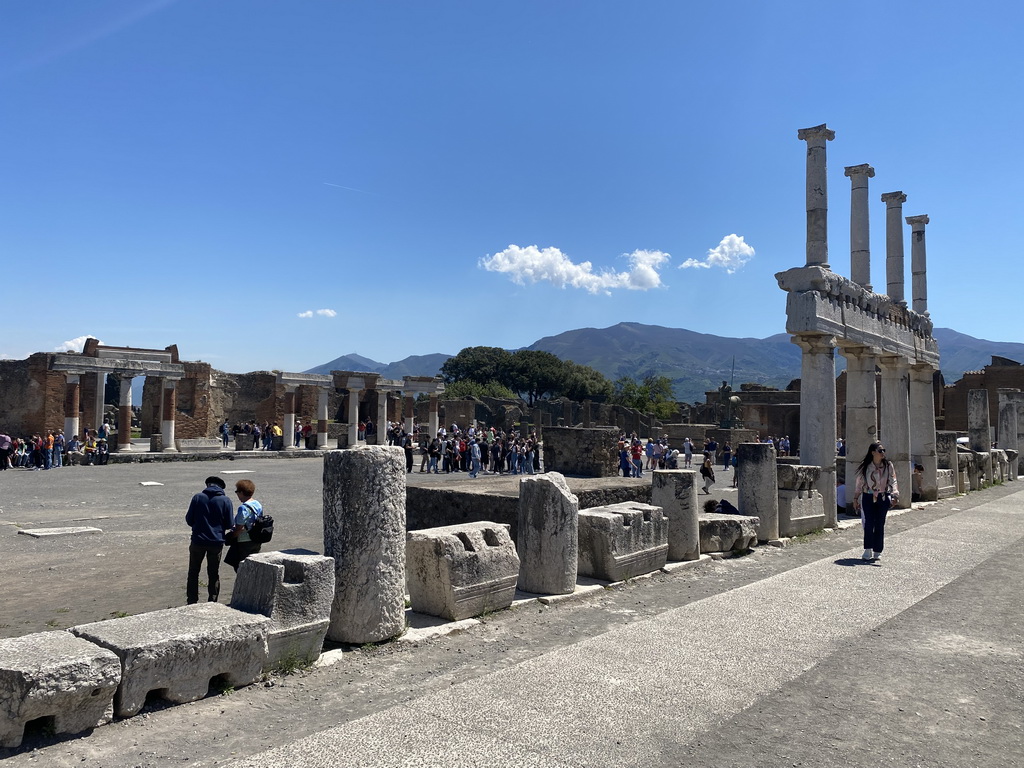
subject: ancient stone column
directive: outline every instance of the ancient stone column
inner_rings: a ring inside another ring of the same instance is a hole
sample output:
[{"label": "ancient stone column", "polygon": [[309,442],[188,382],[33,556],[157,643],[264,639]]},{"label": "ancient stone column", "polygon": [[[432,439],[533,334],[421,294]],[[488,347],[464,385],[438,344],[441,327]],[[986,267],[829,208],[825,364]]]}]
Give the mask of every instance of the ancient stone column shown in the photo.
[{"label": "ancient stone column", "polygon": [[388,428],[388,409],[387,392],[380,389],[375,389],[376,401],[376,414],[375,421],[378,426],[376,440],[376,445],[386,445],[388,438],[387,432]]},{"label": "ancient stone column", "polygon": [[438,411],[439,403],[439,398],[437,394],[429,394],[429,436],[432,438],[436,437],[439,429],[439,415]]},{"label": "ancient stone column", "polygon": [[881,399],[879,429],[879,438],[887,450],[887,458],[895,465],[900,494],[898,502],[894,506],[901,509],[909,508],[911,503],[911,475],[912,471],[910,433],[909,378],[909,363],[903,356],[886,355],[879,358],[881,370]]},{"label": "ancient stone column", "polygon": [[921,495],[923,501],[933,501],[938,500],[937,459],[933,384],[934,370],[930,365],[916,364],[910,367],[909,380],[911,447],[912,459],[923,466],[923,473],[921,480]]},{"label": "ancient stone column", "polygon": [[296,414],[295,413],[296,407],[295,403],[296,399],[296,387],[292,385],[286,385],[283,403],[283,448],[286,450],[294,449],[294,438]]},{"label": "ancient stone column", "polygon": [[881,200],[886,203],[886,272],[887,294],[894,302],[905,304],[904,289],[905,276],[902,205],[907,199],[906,195],[900,191],[881,194]]},{"label": "ancient stone column", "polygon": [[575,590],[578,565],[578,498],[571,493],[563,476],[555,471],[542,475],[522,478],[519,488],[517,548],[521,563],[518,584],[518,589],[537,594],[570,594]]},{"label": "ancient stone column", "polygon": [[[1019,451],[1018,431],[1020,427],[1018,420],[1018,410],[1019,404],[1023,399],[1020,389],[999,388],[998,393],[998,418],[997,441],[998,446],[1005,450]],[[1008,481],[1016,481],[1019,463],[1019,457],[1010,460],[1008,476]]]},{"label": "ancient stone column", "polygon": [[800,416],[800,436],[799,455],[801,463],[821,467],[821,474],[816,487],[823,498],[826,527],[835,527],[837,520],[835,471],[837,438],[836,419],[835,362],[834,357],[835,340],[832,336],[809,334],[799,334],[792,339],[802,350]]},{"label": "ancient stone column", "polygon": [[163,443],[163,452],[176,452],[175,437],[176,391],[176,381],[165,379],[162,383],[162,412],[161,431]]},{"label": "ancient stone column", "polygon": [[906,222],[912,227],[911,240],[912,304],[912,311],[927,315],[927,287],[926,264],[925,227],[929,222],[929,217],[925,215],[907,217]]},{"label": "ancient stone column", "polygon": [[66,378],[65,399],[64,409],[65,413],[64,428],[66,439],[70,440],[71,437],[79,434],[80,420],[80,376],[76,374],[68,374]]},{"label": "ancient stone column", "polygon": [[873,167],[868,164],[845,167],[845,175],[851,179],[851,214],[850,231],[851,253],[851,280],[871,291],[870,277],[869,205],[868,180],[876,175]]},{"label": "ancient stone column", "polygon": [[96,388],[94,396],[95,418],[93,422],[93,429],[98,431],[104,420],[105,406],[105,380],[106,374],[102,373],[96,373]]},{"label": "ancient stone column", "polygon": [[972,389],[968,390],[967,409],[969,446],[973,451],[986,452],[991,449],[991,438],[990,415],[988,393],[987,389]]},{"label": "ancient stone column", "polygon": [[132,451],[131,438],[132,395],[131,390],[132,377],[126,375],[118,376],[120,382],[119,395],[119,409],[117,434],[118,452]]},{"label": "ancient stone column", "polygon": [[697,472],[690,470],[654,470],[652,481],[651,504],[662,508],[664,516],[668,521],[668,559],[672,561],[686,561],[699,559],[700,551],[700,537],[698,521]]},{"label": "ancient stone column", "polygon": [[583,423],[583,428],[588,429],[592,428],[591,401],[589,400],[585,400],[582,405]]},{"label": "ancient stone column", "polygon": [[[349,449],[355,447],[358,443],[359,405],[360,389],[354,389],[350,388],[348,391],[348,404],[347,425],[348,445]],[[379,435],[382,431],[386,431],[386,423],[376,425]]]},{"label": "ancient stone column", "polygon": [[416,399],[414,394],[407,394],[404,399],[404,419],[405,423],[404,427],[406,432],[411,435],[415,426],[415,405]]},{"label": "ancient stone column", "polygon": [[327,447],[328,437],[329,393],[326,388],[320,388],[318,395],[317,424],[317,449],[324,449]]},{"label": "ancient stone column", "polygon": [[[758,539],[762,541],[769,541],[779,538],[779,512],[778,483],[775,447],[769,443],[742,443],[737,446],[737,467],[738,507],[741,514],[759,518]],[[835,494],[833,485],[832,501],[833,517],[835,517]],[[833,478],[835,461],[834,456],[835,449],[833,441]]]},{"label": "ancient stone column", "polygon": [[856,468],[872,442],[877,439],[877,426],[878,418],[876,386],[877,351],[871,348],[858,345],[844,345],[842,352],[847,362],[846,423],[846,439],[847,455],[845,461],[845,503],[848,510],[852,509],[855,493],[855,484],[850,480],[855,477]]},{"label": "ancient stone column", "polygon": [[382,641],[400,634],[405,628],[405,602],[406,479],[404,451],[395,446],[358,446],[349,450],[324,453],[323,490],[324,556],[334,557],[336,578],[335,591],[327,637],[334,642],[357,644]]},{"label": "ancient stone column", "polygon": [[835,133],[824,124],[798,131],[798,139],[807,141],[806,174],[806,201],[807,221],[806,244],[806,265],[828,268],[827,219],[828,198],[827,189],[826,142],[835,139]]}]

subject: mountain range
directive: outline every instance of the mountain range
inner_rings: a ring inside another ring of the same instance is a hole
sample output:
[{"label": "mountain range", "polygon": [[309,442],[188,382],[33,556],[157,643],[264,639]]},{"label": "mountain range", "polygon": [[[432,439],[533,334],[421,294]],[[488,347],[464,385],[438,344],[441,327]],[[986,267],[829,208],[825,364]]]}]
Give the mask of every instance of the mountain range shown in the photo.
[{"label": "mountain range", "polygon": [[[671,378],[676,398],[684,402],[703,401],[705,391],[717,389],[724,379],[737,389],[741,383],[757,383],[783,389],[801,374],[801,352],[785,332],[761,339],[725,337],[666,327],[624,322],[604,329],[583,328],[540,339],[525,349],[551,352],[562,359],[593,367],[612,380],[625,376],[641,379],[649,375],[663,375]],[[946,328],[936,328],[933,333],[940,349],[942,373],[947,384],[953,383],[967,371],[978,370],[989,364],[994,355],[1024,363],[1024,343],[984,341]],[[328,373],[332,370],[379,371],[385,378],[399,379],[405,376],[435,376],[450,355],[441,353],[411,356],[393,363],[383,363],[352,353],[311,369],[307,373]],[[844,358],[836,354],[837,374],[844,366]]]}]

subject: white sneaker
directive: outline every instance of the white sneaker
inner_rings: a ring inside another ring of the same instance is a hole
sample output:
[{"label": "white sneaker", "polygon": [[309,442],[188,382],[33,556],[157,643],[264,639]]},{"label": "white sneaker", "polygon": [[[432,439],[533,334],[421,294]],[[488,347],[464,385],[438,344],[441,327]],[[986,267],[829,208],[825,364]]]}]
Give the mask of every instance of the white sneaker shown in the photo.
[{"label": "white sneaker", "polygon": [[873,553],[874,557],[875,560],[879,560],[882,556],[882,552],[878,551],[874,551]]},{"label": "white sneaker", "polygon": [[862,555],[862,560],[867,561],[873,559],[873,551],[870,549],[865,549]]}]

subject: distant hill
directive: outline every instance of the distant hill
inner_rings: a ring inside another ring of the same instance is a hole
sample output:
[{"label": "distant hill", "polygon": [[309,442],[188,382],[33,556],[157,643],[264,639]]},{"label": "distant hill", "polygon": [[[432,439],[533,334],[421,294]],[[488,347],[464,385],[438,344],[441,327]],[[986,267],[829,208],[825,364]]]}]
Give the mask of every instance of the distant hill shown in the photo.
[{"label": "distant hill", "polygon": [[[788,334],[780,333],[763,339],[725,337],[666,327],[624,322],[604,329],[583,328],[544,338],[525,348],[550,352],[562,359],[593,367],[612,380],[625,376],[641,379],[649,375],[663,375],[671,378],[676,398],[685,402],[704,401],[704,392],[717,389],[724,379],[737,388],[744,383],[757,383],[784,389],[792,380],[800,377],[801,353]],[[975,338],[947,328],[935,328],[934,334],[940,349],[942,371],[947,385],[955,382],[967,371],[978,370],[989,364],[993,354],[1024,363],[1024,343],[994,342]],[[352,353],[311,369],[307,373],[328,373],[332,370],[356,370],[380,372],[386,378],[399,379],[405,376],[434,376],[450,355],[440,353],[410,356],[400,361],[386,364]],[[837,373],[844,368],[844,358],[836,354]]]}]

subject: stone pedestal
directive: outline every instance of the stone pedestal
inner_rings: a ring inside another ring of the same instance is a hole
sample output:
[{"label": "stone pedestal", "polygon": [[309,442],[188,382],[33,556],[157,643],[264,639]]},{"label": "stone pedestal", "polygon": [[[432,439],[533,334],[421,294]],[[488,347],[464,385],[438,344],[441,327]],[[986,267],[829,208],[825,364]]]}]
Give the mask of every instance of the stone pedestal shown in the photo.
[{"label": "stone pedestal", "polygon": [[359,644],[382,641],[400,634],[405,628],[405,592],[406,484],[404,450],[393,446],[371,446],[324,454],[323,480],[324,554],[335,559],[336,584],[328,638],[336,642]]},{"label": "stone pedestal", "polygon": [[780,538],[779,521],[779,505],[776,460],[776,453],[773,445],[766,443],[741,443],[737,448],[737,465],[738,507],[742,515],[759,518],[758,532],[761,540],[771,540]]},{"label": "stone pedestal", "polygon": [[992,440],[991,435],[990,414],[988,393],[987,389],[972,389],[968,391],[967,408],[969,446],[973,451],[984,452],[990,451]]},{"label": "stone pedestal", "polygon": [[550,472],[541,476],[523,478],[520,482],[517,537],[517,549],[521,563],[518,584],[522,591],[540,594],[569,594],[575,590],[578,567],[578,525],[579,503],[577,497],[571,493],[562,474]]},{"label": "stone pedestal", "polygon": [[907,361],[900,356],[884,356],[880,358],[881,375],[880,439],[887,451],[887,459],[894,464],[899,488],[899,500],[894,504],[894,508],[905,509],[911,506],[912,470],[910,443],[909,373]]},{"label": "stone pedestal", "polygon": [[618,582],[660,569],[665,565],[668,552],[668,526],[660,507],[636,502],[625,502],[579,511],[579,575]]},{"label": "stone pedestal", "polygon": [[686,561],[700,559],[699,538],[697,484],[698,473],[691,470],[654,470],[652,481],[651,501],[653,505],[661,508],[668,522],[668,559],[674,561]]},{"label": "stone pedestal", "polygon": [[803,465],[777,464],[779,533],[783,537],[790,537],[802,535],[822,529],[825,524],[823,500],[815,488],[820,474],[819,467]]}]

